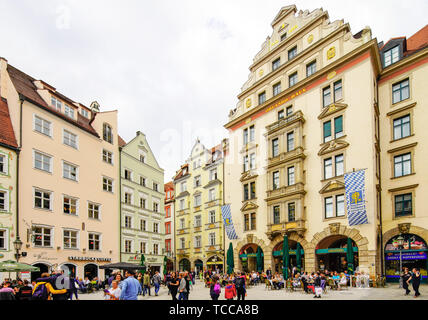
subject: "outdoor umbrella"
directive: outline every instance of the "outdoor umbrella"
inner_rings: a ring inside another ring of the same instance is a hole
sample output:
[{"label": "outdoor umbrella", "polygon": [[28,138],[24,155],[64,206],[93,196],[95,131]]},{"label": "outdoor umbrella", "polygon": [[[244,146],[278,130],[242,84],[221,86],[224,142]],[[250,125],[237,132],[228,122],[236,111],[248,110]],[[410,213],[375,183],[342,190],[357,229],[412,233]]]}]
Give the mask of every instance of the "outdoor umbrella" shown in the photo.
[{"label": "outdoor umbrella", "polygon": [[348,269],[348,273],[350,274],[354,274],[354,257],[353,246],[351,238],[348,238],[347,243],[347,253]]},{"label": "outdoor umbrella", "polygon": [[141,258],[140,265],[143,267],[139,269],[142,271],[140,272],[144,273],[146,272],[145,259],[145,258],[144,254],[141,254]]},{"label": "outdoor umbrella", "polygon": [[288,278],[289,272],[288,274],[289,264],[289,253],[288,236],[286,235],[284,236],[283,247],[283,274],[284,280],[287,280]]},{"label": "outdoor umbrella", "polygon": [[297,271],[300,273],[301,271],[302,265],[301,244],[299,243],[297,243],[296,256]]},{"label": "outdoor umbrella", "polygon": [[128,270],[137,270],[141,268],[141,265],[137,264],[128,263],[122,262],[118,262],[120,263],[116,263],[106,264],[99,267],[101,269],[111,269]]},{"label": "outdoor umbrella", "polygon": [[0,263],[0,272],[37,272],[41,270],[37,267],[32,266],[24,263],[19,263],[15,261],[9,260],[1,262]]},{"label": "outdoor umbrella", "polygon": [[230,243],[229,248],[227,252],[227,259],[228,273],[229,275],[233,273],[234,269],[234,263],[233,248],[232,243]]},{"label": "outdoor umbrella", "polygon": [[168,260],[166,256],[164,258],[163,272],[165,276],[167,273],[167,262]]},{"label": "outdoor umbrella", "polygon": [[262,256],[262,252],[260,247],[258,247],[256,258],[257,260],[257,270],[258,272],[262,272],[263,270]]}]

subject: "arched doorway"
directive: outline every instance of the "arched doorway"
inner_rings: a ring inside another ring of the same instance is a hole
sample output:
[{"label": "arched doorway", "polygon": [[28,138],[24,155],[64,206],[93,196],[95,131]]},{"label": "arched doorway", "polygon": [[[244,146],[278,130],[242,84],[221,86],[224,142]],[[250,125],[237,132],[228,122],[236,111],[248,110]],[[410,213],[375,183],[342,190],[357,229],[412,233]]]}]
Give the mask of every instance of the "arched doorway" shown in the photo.
[{"label": "arched doorway", "polygon": [[71,277],[76,277],[77,271],[77,267],[73,264],[63,264],[62,263],[61,268],[64,272],[64,275]]},{"label": "arched doorway", "polygon": [[41,274],[45,273],[49,273],[50,266],[46,264],[42,263],[35,263],[37,264],[33,264],[33,266],[37,267],[41,270],[37,272],[31,272],[31,281],[35,281],[36,279],[41,277]]},{"label": "arched doorway", "polygon": [[241,262],[242,267],[242,271],[247,272],[257,271],[257,253],[260,247],[261,255],[261,263],[263,271],[264,269],[264,254],[262,248],[257,245],[257,244],[252,243],[246,245],[242,247],[239,253],[239,258]]},{"label": "arched doorway", "polygon": [[198,275],[199,273],[199,272],[203,270],[203,261],[199,259],[197,259],[197,261],[196,259],[194,263],[195,265],[195,271]]},{"label": "arched doorway", "polygon": [[88,277],[89,280],[91,280],[96,277],[98,277],[98,266],[94,264],[88,264],[84,266],[84,277]]},{"label": "arched doorway", "polygon": [[180,260],[179,265],[179,271],[190,271],[191,267],[190,265],[190,261],[188,259],[184,258],[185,259]]},{"label": "arched doorway", "polygon": [[[316,254],[317,270],[323,271],[325,270],[332,271],[343,272],[348,270],[348,262],[347,258],[348,246],[348,237],[341,235],[332,235],[321,240],[316,248]],[[353,253],[353,269],[355,270],[359,265],[358,248],[355,241],[351,240]]]},{"label": "arched doorway", "polygon": [[[274,247],[272,254],[273,254],[273,259],[275,268],[274,271],[281,273],[283,272],[283,240]],[[289,250],[290,262],[289,269],[293,271],[293,267],[297,267],[297,257],[298,259],[297,252],[298,242],[289,239]],[[301,262],[300,260],[301,271],[305,270],[304,259],[304,251],[302,246],[300,244],[301,256]]]},{"label": "arched doorway", "polygon": [[428,264],[427,255],[428,249],[426,241],[422,238],[414,234],[401,234],[388,240],[385,247],[385,263],[386,277],[388,282],[397,282],[399,281],[402,268],[407,267],[410,271],[414,268],[419,268],[424,282],[427,282],[427,276]]},{"label": "arched doorway", "polygon": [[207,268],[213,271],[217,271],[218,270],[221,274],[223,270],[223,262],[221,258],[216,255],[213,256],[207,259]]}]

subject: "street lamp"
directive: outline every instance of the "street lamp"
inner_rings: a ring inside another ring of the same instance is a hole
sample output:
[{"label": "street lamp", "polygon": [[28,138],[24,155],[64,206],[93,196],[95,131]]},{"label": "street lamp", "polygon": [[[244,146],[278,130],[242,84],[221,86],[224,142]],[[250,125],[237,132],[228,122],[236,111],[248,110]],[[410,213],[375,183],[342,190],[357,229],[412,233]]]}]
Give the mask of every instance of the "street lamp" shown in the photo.
[{"label": "street lamp", "polygon": [[402,252],[404,245],[404,243],[405,239],[400,235],[396,240],[398,247],[398,248],[400,252],[400,276],[399,287],[402,288],[403,286],[401,279],[402,267]]},{"label": "street lamp", "polygon": [[21,253],[20,252],[22,248],[23,243],[18,236],[16,240],[13,242],[14,248],[16,253],[15,254],[16,261],[19,262],[19,258],[21,257]]}]

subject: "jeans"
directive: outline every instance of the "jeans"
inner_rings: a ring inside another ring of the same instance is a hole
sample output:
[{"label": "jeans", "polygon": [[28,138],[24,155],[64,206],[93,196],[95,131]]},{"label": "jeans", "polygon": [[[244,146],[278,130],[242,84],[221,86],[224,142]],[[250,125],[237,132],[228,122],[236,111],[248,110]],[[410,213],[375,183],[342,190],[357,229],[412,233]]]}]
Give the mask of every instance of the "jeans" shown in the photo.
[{"label": "jeans", "polygon": [[73,296],[74,294],[77,300],[78,298],[78,293],[77,289],[71,289],[70,292],[70,300],[74,299],[73,298]]},{"label": "jeans", "polygon": [[179,295],[178,300],[187,300],[187,296],[186,292],[180,292]]},{"label": "jeans", "polygon": [[237,300],[245,300],[245,290],[237,290]]},{"label": "jeans", "polygon": [[144,297],[147,292],[148,292],[149,297],[151,295],[150,290],[150,286],[148,285],[144,285],[143,290],[143,295]]},{"label": "jeans", "polygon": [[160,284],[158,283],[154,283],[155,289],[155,294],[157,295],[159,291],[160,287]]}]

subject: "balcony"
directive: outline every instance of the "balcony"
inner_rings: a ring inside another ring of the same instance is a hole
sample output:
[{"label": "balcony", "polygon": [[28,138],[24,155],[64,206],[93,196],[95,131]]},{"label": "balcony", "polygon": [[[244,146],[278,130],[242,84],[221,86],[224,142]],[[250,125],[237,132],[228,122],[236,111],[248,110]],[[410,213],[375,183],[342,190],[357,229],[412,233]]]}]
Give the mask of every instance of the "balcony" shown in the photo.
[{"label": "balcony", "polygon": [[296,220],[298,221],[290,222],[283,222],[279,224],[271,224],[267,226],[267,233],[266,233],[269,239],[271,240],[278,236],[278,235],[282,235],[286,232],[287,233],[295,232],[302,236],[306,230],[305,224],[305,220]]},{"label": "balcony", "polygon": [[267,168],[269,169],[276,166],[284,164],[288,162],[293,161],[297,159],[301,159],[303,160],[307,157],[304,153],[304,149],[302,147],[298,147],[293,150],[289,152],[285,152],[274,158],[269,158],[268,161],[268,166]]},{"label": "balcony", "polygon": [[307,193],[304,189],[304,184],[302,183],[297,183],[297,184],[289,186],[284,186],[275,190],[271,190],[267,191],[267,197],[264,201],[278,200],[276,199],[286,198],[290,196],[293,196],[297,194],[304,195]]},{"label": "balcony", "polygon": [[303,124],[305,121],[303,115],[303,113],[299,110],[291,115],[276,122],[266,127],[268,136],[278,131],[279,130],[286,128],[291,125],[295,123],[300,121]]}]

